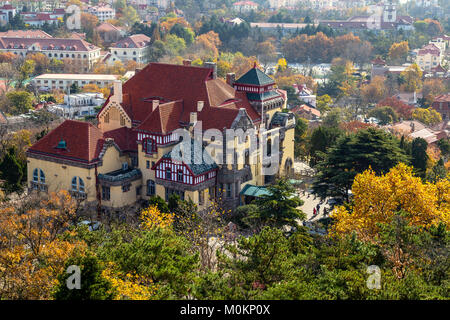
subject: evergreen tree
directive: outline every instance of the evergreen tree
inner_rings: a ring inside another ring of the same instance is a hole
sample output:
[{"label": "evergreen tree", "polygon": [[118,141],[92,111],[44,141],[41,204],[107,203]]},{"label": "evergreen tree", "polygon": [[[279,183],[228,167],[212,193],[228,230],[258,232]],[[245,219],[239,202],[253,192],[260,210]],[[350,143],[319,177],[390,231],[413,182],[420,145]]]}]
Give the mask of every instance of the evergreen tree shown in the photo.
[{"label": "evergreen tree", "polygon": [[355,176],[371,167],[378,174],[386,172],[400,162],[409,163],[409,158],[399,146],[399,141],[393,136],[380,130],[374,128],[370,128],[365,130],[361,130],[356,133],[339,138],[335,145],[329,148],[325,153],[321,153],[323,160],[315,167],[318,171],[315,181],[313,185],[314,192],[322,198],[329,196],[334,196],[348,199],[348,192],[351,188]]},{"label": "evergreen tree", "polygon": [[429,158],[427,152],[428,143],[422,138],[416,138],[412,141],[411,150],[411,163],[415,169],[417,174],[422,177],[424,177],[427,166],[427,162]]},{"label": "evergreen tree", "polygon": [[24,169],[18,160],[16,156],[16,152],[15,148],[10,148],[4,157],[0,165],[0,175],[1,179],[5,181],[2,187],[8,193],[17,192],[22,190],[22,186],[21,184],[23,177],[24,173]]}]

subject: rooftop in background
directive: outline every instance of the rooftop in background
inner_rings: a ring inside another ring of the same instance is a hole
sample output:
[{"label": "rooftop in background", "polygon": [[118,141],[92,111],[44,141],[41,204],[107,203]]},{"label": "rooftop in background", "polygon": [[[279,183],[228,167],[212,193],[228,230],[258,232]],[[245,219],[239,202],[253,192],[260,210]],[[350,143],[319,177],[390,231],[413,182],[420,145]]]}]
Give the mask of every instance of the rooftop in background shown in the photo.
[{"label": "rooftop in background", "polygon": [[143,34],[136,34],[125,38],[119,41],[110,47],[115,48],[142,48],[147,46],[150,45],[150,37],[147,36]]},{"label": "rooftop in background", "polygon": [[[253,29],[253,27],[264,28],[276,28],[279,26],[283,29],[301,29],[307,26],[308,24],[302,23],[278,23],[260,22],[253,23],[255,22],[253,22],[249,24]],[[315,24],[310,24],[309,25],[313,26],[317,26]]]},{"label": "rooftop in background", "polygon": [[0,37],[7,37],[26,38],[45,38],[50,39],[48,38],[53,38],[52,36],[41,30],[9,30],[5,32],[0,32]]},{"label": "rooftop in background", "polygon": [[43,74],[41,75],[36,77],[35,79],[51,79],[72,80],[80,80],[78,79],[87,80],[116,80],[120,77],[118,75],[100,74]]}]

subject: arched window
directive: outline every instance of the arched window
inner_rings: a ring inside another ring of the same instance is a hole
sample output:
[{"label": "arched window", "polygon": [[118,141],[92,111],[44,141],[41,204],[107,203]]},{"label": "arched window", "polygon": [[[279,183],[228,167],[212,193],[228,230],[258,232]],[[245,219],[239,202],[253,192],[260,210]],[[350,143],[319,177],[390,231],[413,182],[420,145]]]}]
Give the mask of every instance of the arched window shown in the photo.
[{"label": "arched window", "polygon": [[79,177],[74,177],[72,178],[71,187],[72,191],[75,192],[85,193],[85,185],[83,180]]},{"label": "arched window", "polygon": [[39,171],[40,173],[40,181],[41,183],[45,183],[45,175],[43,171],[43,170],[40,169]]},{"label": "arched window", "polygon": [[268,139],[267,142],[267,155],[270,156],[272,152],[272,148],[271,139]]},{"label": "arched window", "polygon": [[39,181],[38,170],[37,168],[33,170],[33,182],[37,182]]},{"label": "arched window", "polygon": [[39,183],[37,182],[39,182],[43,184],[45,183],[45,175],[42,169],[35,168],[33,171],[33,182]]}]

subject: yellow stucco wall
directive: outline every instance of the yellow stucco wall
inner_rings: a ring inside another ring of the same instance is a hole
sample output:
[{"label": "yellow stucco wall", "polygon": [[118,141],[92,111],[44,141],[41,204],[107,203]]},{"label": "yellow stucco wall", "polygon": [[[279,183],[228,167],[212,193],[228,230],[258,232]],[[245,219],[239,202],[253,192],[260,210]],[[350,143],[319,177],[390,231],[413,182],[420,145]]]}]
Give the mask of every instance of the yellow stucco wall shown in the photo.
[{"label": "yellow stucco wall", "polygon": [[[136,195],[136,188],[141,186],[141,180],[132,181],[129,191],[123,192],[122,186],[110,186],[110,201],[102,200],[102,205],[115,208],[118,208],[133,204],[141,197]],[[144,191],[141,191],[141,195],[142,193]]]}]

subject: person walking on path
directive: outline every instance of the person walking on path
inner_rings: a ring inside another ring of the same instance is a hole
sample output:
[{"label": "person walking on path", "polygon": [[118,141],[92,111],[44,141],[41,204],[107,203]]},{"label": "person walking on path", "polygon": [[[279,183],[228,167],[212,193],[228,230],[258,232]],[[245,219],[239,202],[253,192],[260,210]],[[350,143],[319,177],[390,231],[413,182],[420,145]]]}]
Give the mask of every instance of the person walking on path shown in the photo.
[{"label": "person walking on path", "polygon": [[313,216],[316,216],[317,212],[315,207],[314,206],[313,212]]}]

